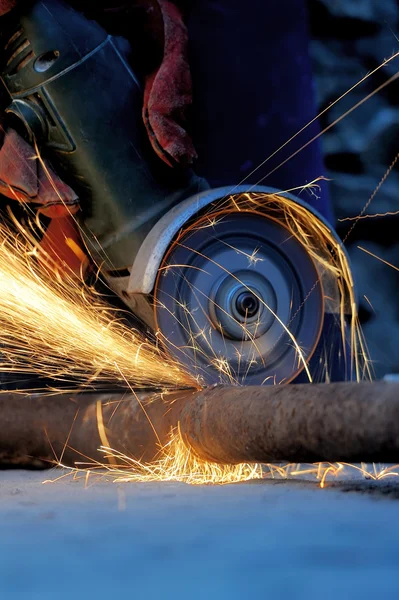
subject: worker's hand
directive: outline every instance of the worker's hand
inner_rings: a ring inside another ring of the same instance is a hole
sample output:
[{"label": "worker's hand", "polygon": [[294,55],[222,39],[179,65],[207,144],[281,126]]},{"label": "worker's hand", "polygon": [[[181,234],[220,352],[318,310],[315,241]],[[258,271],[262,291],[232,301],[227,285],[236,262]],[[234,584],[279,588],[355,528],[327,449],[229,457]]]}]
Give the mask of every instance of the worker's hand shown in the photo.
[{"label": "worker's hand", "polygon": [[23,203],[32,203],[36,205],[40,213],[51,218],[57,218],[73,214],[79,209],[78,198],[74,191],[60,179],[52,169],[48,162],[42,158],[36,150],[29,144],[13,129],[8,129],[4,134],[3,144],[0,151],[0,194],[9,198],[17,200]]},{"label": "worker's hand", "polygon": [[[143,119],[152,147],[159,157],[170,166],[190,166],[197,156],[187,129],[189,120],[188,115],[192,100],[191,77],[187,56],[188,36],[183,16],[183,7],[188,4],[187,0],[102,0],[96,7],[85,11],[90,17],[98,20],[110,33],[126,37],[131,42],[133,67],[145,80],[144,92]],[[77,8],[90,5],[88,0],[68,0]]]},{"label": "worker's hand", "polygon": [[190,68],[187,59],[187,32],[181,12],[175,4],[167,0],[158,0],[163,22],[164,41],[163,56],[161,63],[146,79],[143,111],[143,118],[153,149],[165,162],[171,166],[178,164],[185,166],[190,165],[197,156],[190,137],[186,131],[187,121],[187,113],[192,101]]}]

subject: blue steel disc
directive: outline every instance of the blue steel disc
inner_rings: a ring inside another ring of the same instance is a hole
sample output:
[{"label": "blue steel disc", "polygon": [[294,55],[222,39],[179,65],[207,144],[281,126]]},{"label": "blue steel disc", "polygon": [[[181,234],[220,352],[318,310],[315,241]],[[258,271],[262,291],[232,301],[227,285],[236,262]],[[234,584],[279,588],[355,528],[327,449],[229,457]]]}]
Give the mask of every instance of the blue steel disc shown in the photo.
[{"label": "blue steel disc", "polygon": [[291,381],[303,370],[310,359],[318,342],[324,319],[324,299],[322,285],[314,262],[304,246],[279,222],[262,214],[250,212],[230,212],[218,217],[213,226],[200,218],[173,244],[160,269],[155,292],[155,314],[158,328],[169,351],[192,373],[200,378],[204,384],[224,383],[228,382],[248,385],[279,384]]}]

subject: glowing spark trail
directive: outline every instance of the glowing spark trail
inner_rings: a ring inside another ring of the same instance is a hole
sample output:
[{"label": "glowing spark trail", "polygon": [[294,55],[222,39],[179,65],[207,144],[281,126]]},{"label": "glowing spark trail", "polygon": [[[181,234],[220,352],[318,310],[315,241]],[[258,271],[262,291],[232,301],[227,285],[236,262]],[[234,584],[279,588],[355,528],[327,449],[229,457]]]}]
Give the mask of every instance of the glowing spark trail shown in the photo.
[{"label": "glowing spark trail", "polygon": [[162,448],[159,460],[153,463],[145,465],[120,453],[116,453],[113,449],[103,447],[102,450],[106,458],[117,462],[117,466],[107,467],[115,482],[154,481],[176,481],[193,485],[210,484],[228,484],[263,478],[263,469],[261,464],[254,464],[223,465],[205,461],[200,459],[185,445],[178,430],[171,432],[170,441]]},{"label": "glowing spark trail", "polygon": [[142,387],[152,386],[159,387],[194,386],[195,382],[175,362],[160,351],[139,332],[132,329],[113,316],[112,309],[94,292],[84,288],[82,283],[72,277],[59,278],[36,259],[39,251],[27,240],[12,234],[4,225],[0,225],[0,341],[1,353],[0,372],[32,373],[71,385],[74,389],[93,383]]},{"label": "glowing spark trail", "polygon": [[392,268],[397,271],[399,271],[399,267],[396,266],[389,262],[385,260],[368,250],[360,246],[357,248],[369,255],[378,260],[384,264]]},{"label": "glowing spark trail", "polygon": [[42,483],[53,483],[72,475],[75,480],[84,477],[86,484],[93,476],[102,478],[110,476],[115,483],[152,482],[175,481],[191,485],[202,485],[206,484],[221,485],[233,484],[256,479],[301,480],[317,482],[320,488],[325,488],[332,481],[339,483],[361,479],[377,481],[389,478],[399,477],[399,465],[333,463],[294,464],[252,464],[224,465],[201,460],[185,445],[178,429],[171,432],[169,441],[162,449],[158,460],[149,464],[145,464],[103,445],[100,450],[104,455],[104,463],[83,462],[78,464],[76,469],[72,469],[60,463],[58,464],[66,471],[60,476]]},{"label": "glowing spark trail", "polygon": [[352,232],[356,225],[359,220],[367,218],[371,218],[385,216],[393,216],[399,213],[398,211],[382,213],[377,213],[373,215],[369,214],[364,214],[377,194],[382,186],[385,182],[399,159],[399,153],[397,153],[381,179],[362,209],[359,215],[355,217],[350,217],[339,219],[340,222],[347,221],[355,221],[346,235],[343,241],[345,242],[349,236]]}]

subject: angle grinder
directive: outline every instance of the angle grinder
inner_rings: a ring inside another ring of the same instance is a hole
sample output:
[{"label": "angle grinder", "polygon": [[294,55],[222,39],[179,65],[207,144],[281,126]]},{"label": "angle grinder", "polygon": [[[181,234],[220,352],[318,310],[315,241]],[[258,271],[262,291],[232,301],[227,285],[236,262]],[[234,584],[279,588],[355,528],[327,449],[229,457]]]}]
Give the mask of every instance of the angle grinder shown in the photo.
[{"label": "angle grinder", "polygon": [[297,197],[261,186],[235,186],[213,189],[193,173],[167,167],[153,153],[145,134],[141,118],[142,87],[130,64],[131,45],[126,39],[110,35],[98,24],[60,0],[43,0],[24,3],[20,12],[15,12],[9,31],[1,77],[8,96],[7,116],[31,142],[35,142],[63,178],[79,195],[82,208],[80,223],[89,252],[108,284],[130,309],[155,332],[170,352],[206,384],[224,381],[251,384],[272,384],[309,379],[309,374],[323,371],[326,345],[342,309],[337,282],[282,219],[256,198],[272,198],[283,207],[288,203],[307,209],[312,220],[329,227],[324,219]]}]

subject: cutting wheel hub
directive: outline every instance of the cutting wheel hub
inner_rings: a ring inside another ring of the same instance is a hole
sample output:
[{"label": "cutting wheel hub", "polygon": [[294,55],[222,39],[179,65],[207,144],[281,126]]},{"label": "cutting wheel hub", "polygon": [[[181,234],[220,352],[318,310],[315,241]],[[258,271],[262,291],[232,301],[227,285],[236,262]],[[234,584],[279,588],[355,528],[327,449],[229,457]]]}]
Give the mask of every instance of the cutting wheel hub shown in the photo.
[{"label": "cutting wheel hub", "polygon": [[237,298],[235,298],[235,310],[239,316],[244,318],[246,320],[252,318],[256,316],[260,309],[260,303],[258,298],[253,291],[244,291],[240,292]]},{"label": "cutting wheel hub", "polygon": [[274,319],[273,314],[276,308],[277,300],[273,287],[262,273],[253,271],[248,268],[228,273],[224,273],[211,292],[208,305],[209,314],[214,326],[231,339],[242,340],[251,337],[257,338],[265,332],[271,325]]},{"label": "cutting wheel hub", "polygon": [[249,212],[230,212],[218,217],[216,224],[206,226],[207,218],[200,218],[173,245],[162,266],[155,291],[155,308],[158,327],[169,350],[194,373],[199,375],[205,383],[215,383],[226,380],[247,384],[278,383],[292,380],[304,367],[317,345],[324,318],[324,297],[316,266],[306,249],[283,224],[265,215]]}]

